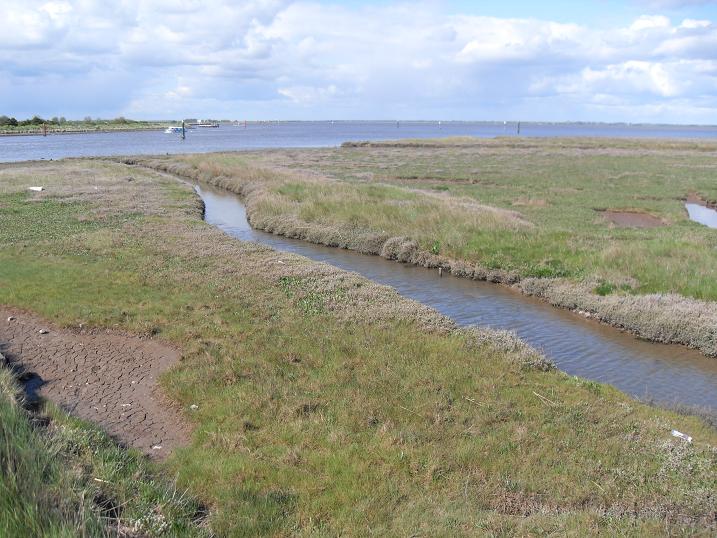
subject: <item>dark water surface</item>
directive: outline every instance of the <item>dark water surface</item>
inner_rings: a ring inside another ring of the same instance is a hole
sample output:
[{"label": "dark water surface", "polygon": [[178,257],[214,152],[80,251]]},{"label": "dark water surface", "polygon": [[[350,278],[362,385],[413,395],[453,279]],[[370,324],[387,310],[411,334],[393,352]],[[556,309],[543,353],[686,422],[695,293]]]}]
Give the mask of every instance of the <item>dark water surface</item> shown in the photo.
[{"label": "dark water surface", "polygon": [[279,250],[292,252],[360,274],[374,281],[391,286],[403,295],[432,307],[462,325],[479,325],[516,331],[520,337],[549,356],[560,369],[570,374],[613,385],[627,393],[640,398],[647,397],[666,404],[683,404],[717,410],[717,359],[711,359],[682,346],[650,343],[567,311],[561,310],[502,286],[449,276],[440,278],[435,270],[430,270],[336,248],[326,247],[254,230],[248,224],[243,205],[237,197],[229,192],[202,185],[195,188],[206,204],[206,221],[240,240],[260,242]]},{"label": "dark water surface", "polygon": [[[493,137],[516,135],[517,124],[481,122],[430,122],[342,121],[322,122],[289,122],[251,123],[246,126],[223,125],[218,128],[200,128],[187,131],[186,141],[175,134],[166,134],[162,131],[148,131],[66,134],[42,136],[0,136],[0,162],[49,159],[69,157],[180,153],[194,153],[292,147],[334,147],[346,141],[459,136]],[[530,123],[521,125],[521,136],[536,137],[601,137],[717,139],[717,126],[675,126],[608,124],[548,124]]]}]

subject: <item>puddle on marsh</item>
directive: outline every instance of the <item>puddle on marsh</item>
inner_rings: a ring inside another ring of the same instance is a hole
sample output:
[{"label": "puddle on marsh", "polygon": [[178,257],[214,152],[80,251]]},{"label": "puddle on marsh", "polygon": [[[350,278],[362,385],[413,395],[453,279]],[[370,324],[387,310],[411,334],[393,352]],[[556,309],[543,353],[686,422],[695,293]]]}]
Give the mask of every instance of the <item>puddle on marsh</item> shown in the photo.
[{"label": "puddle on marsh", "polygon": [[717,410],[717,362],[683,346],[650,343],[565,310],[555,308],[544,302],[523,295],[507,287],[450,276],[439,278],[436,271],[345,250],[317,245],[252,229],[247,222],[244,207],[237,196],[225,191],[203,185],[195,187],[206,206],[205,220],[237,239],[265,244],[279,250],[291,252],[347,270],[356,272],[376,282],[393,287],[402,295],[432,307],[455,320],[460,325],[479,325],[516,331],[520,337],[549,356],[560,369],[570,374],[613,385],[621,390],[639,398],[649,398],[664,404],[681,404]]},{"label": "puddle on marsh", "polygon": [[691,220],[712,228],[717,228],[717,210],[709,207],[703,204],[692,201],[688,201],[685,205],[685,207]]}]

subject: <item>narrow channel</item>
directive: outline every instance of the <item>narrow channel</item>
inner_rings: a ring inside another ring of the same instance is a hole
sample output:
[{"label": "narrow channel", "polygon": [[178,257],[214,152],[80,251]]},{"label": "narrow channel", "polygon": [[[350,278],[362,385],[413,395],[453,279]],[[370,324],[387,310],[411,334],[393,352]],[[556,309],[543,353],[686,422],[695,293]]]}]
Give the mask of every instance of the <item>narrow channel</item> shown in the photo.
[{"label": "narrow channel", "polygon": [[430,306],[463,326],[478,325],[515,331],[523,340],[540,349],[562,370],[570,374],[612,385],[631,395],[669,405],[679,404],[717,411],[717,361],[683,346],[651,343],[567,311],[556,308],[503,286],[449,276],[439,277],[435,271],[341,249],[317,245],[252,229],[247,221],[244,206],[238,197],[230,192],[199,184],[195,189],[206,205],[205,220],[228,234],[241,240],[262,243],[276,249],[294,253],[360,274],[376,282],[391,286],[404,296]]}]

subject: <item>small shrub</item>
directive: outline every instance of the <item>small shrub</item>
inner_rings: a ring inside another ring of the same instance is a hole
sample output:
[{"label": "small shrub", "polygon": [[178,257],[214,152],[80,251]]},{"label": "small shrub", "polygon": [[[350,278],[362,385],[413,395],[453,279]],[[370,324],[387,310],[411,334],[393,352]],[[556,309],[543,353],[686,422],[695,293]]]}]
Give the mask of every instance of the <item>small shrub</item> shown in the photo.
[{"label": "small shrub", "polygon": [[615,289],[615,285],[605,281],[603,281],[595,287],[594,291],[597,295],[604,296],[611,294]]},{"label": "small shrub", "polygon": [[541,264],[534,265],[527,268],[526,273],[529,277],[544,278],[562,278],[570,275],[571,271],[566,268],[560,260],[552,259],[542,260]]}]

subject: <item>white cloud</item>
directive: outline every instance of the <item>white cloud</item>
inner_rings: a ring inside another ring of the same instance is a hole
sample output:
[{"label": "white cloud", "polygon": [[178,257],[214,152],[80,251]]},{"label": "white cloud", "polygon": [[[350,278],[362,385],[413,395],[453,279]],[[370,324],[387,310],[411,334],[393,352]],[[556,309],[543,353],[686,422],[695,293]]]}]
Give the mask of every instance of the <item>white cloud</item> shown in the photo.
[{"label": "white cloud", "polygon": [[674,75],[672,67],[663,64],[644,61],[628,61],[621,64],[609,65],[602,69],[596,70],[589,68],[583,70],[579,79],[579,91],[589,91],[599,94],[606,94],[617,95],[648,92],[663,97],[673,97],[681,94],[684,86]]},{"label": "white cloud", "polygon": [[661,15],[643,15],[633,22],[630,27],[631,31],[637,32],[654,29],[665,29],[670,27],[671,25],[670,19]]},{"label": "white cloud", "polygon": [[[717,28],[714,21],[691,19],[674,21],[662,14],[643,15],[619,27],[598,29],[581,25],[529,19],[453,15],[443,12],[440,3],[403,3],[349,7],[316,1],[256,0],[237,2],[230,0],[125,0],[110,4],[97,0],[34,1],[30,0],[2,0],[0,19],[7,21],[0,39],[0,102],[13,108],[0,113],[29,114],[97,115],[98,111],[148,117],[183,115],[302,117],[395,117],[505,118],[586,119],[598,108],[626,115],[629,121],[680,121],[693,102],[694,115],[717,123]],[[650,113],[656,117],[633,117]]]},{"label": "white cloud", "polygon": [[699,29],[708,28],[711,26],[711,22],[708,20],[684,19],[678,28],[693,29]]}]

